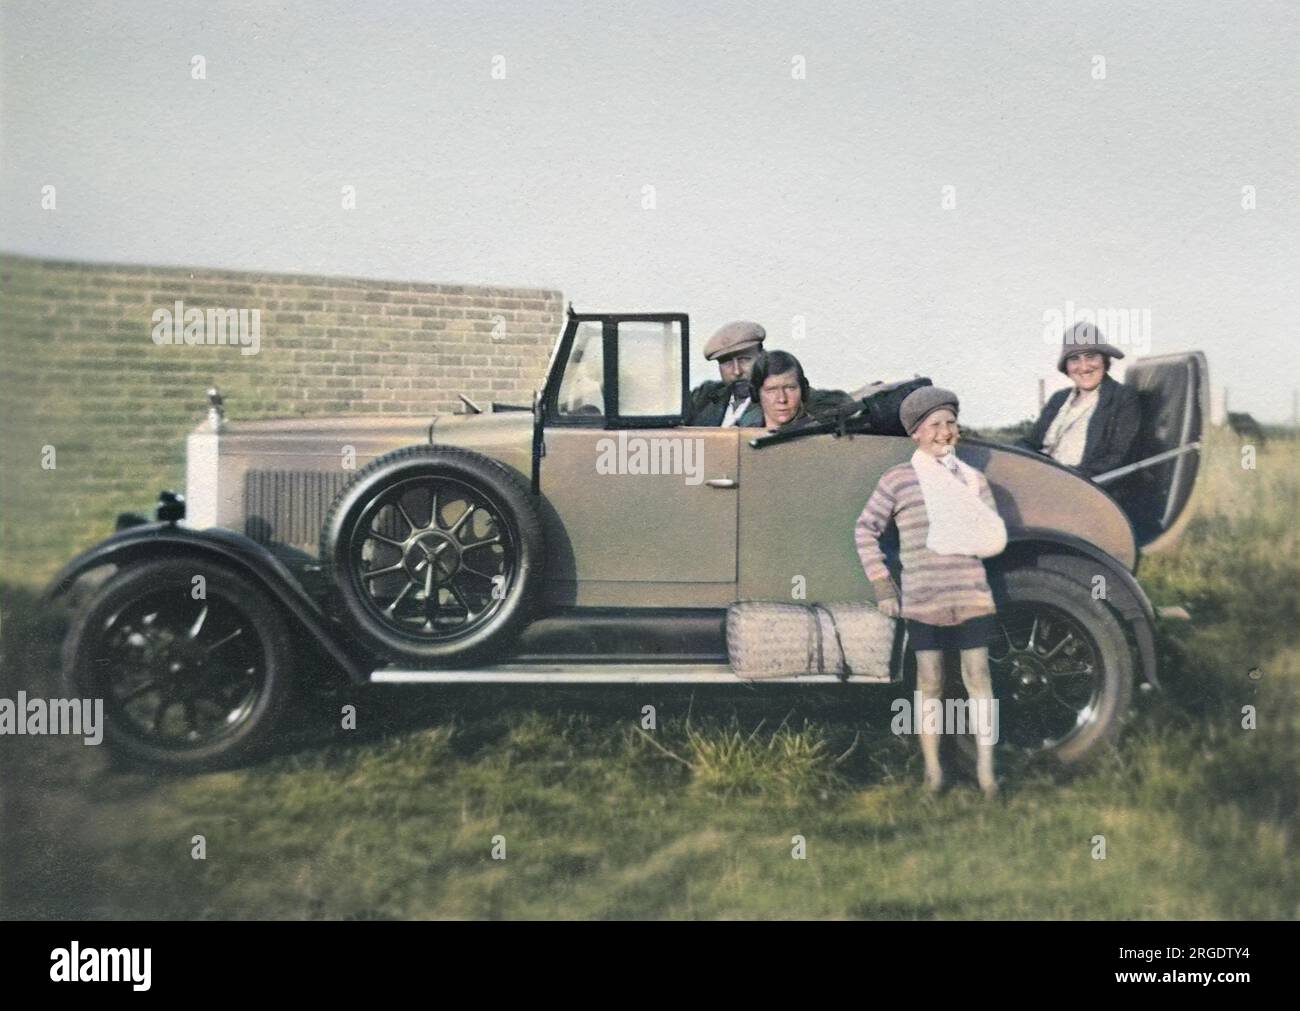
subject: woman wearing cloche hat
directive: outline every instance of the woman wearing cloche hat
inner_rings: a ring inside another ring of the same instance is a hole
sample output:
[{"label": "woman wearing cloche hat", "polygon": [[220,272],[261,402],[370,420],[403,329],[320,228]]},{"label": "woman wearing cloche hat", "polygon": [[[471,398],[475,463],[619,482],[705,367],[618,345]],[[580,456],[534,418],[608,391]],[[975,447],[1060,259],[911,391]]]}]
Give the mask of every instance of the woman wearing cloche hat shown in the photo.
[{"label": "woman wearing cloche hat", "polygon": [[[994,707],[987,644],[996,627],[994,603],[982,559],[999,554],[1006,545],[1006,531],[985,476],[956,457],[958,398],[953,392],[928,385],[909,394],[900,406],[900,420],[917,447],[910,460],[884,472],[855,525],[855,544],[882,613],[906,619],[917,660],[917,685],[924,713],[926,701],[942,697],[944,649],[960,650],[962,677],[972,703]],[[928,790],[941,790],[940,735],[923,717],[920,734]],[[978,742],[977,772],[980,787],[990,798],[998,792],[992,755],[995,740],[981,735]],[[879,541],[891,524],[897,526],[902,574],[901,598],[893,583]]]},{"label": "woman wearing cloche hat", "polygon": [[1048,400],[1031,432],[1021,441],[1021,445],[1050,456],[1058,462],[1078,469],[1090,478],[1132,462],[1141,420],[1140,402],[1136,390],[1114,380],[1109,374],[1111,360],[1124,358],[1124,352],[1105,341],[1101,332],[1094,324],[1084,321],[1065,331],[1057,368],[1071,379],[1074,388],[1059,390]]}]

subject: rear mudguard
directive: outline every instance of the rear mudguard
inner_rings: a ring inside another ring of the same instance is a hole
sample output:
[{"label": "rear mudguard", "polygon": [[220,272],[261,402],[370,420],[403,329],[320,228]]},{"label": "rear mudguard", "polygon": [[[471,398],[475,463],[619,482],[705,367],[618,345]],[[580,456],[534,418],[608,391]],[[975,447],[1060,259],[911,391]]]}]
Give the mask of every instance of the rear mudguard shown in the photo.
[{"label": "rear mudguard", "polygon": [[355,684],[369,681],[370,665],[349,653],[327,617],[283,562],[262,545],[240,534],[221,528],[194,530],[167,521],[133,526],[117,533],[73,559],[54,578],[44,592],[44,599],[51,600],[66,592],[86,572],[105,565],[122,566],[148,559],[173,557],[181,554],[194,555],[225,563],[268,592],[283,605],[291,620],[308,633],[320,648],[341,667]]}]

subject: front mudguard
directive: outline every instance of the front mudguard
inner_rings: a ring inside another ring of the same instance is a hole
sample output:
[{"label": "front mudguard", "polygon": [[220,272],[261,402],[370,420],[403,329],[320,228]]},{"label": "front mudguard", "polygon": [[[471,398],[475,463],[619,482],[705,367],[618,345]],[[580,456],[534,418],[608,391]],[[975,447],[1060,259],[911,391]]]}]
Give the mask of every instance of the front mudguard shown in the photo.
[{"label": "front mudguard", "polygon": [[370,666],[349,651],[325,614],[285,564],[264,546],[243,535],[221,528],[194,530],[169,522],[157,522],[127,527],[79,555],[62,568],[44,591],[42,600],[52,601],[70,589],[81,576],[93,569],[108,565],[122,566],[148,559],[173,557],[180,554],[195,555],[224,563],[267,591],[283,606],[291,622],[307,633],[318,646],[343,669],[354,683],[363,683],[369,680]]}]

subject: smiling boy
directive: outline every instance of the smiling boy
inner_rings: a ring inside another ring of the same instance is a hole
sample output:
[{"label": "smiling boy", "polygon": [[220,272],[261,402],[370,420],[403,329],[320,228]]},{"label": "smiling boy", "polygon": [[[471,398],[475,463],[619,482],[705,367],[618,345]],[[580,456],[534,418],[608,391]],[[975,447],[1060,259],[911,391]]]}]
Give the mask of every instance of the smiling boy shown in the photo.
[{"label": "smiling boy", "polygon": [[[953,392],[928,385],[909,394],[900,407],[900,420],[917,447],[911,459],[883,473],[855,526],[855,545],[882,614],[906,619],[917,662],[917,683],[922,700],[942,697],[944,649],[960,650],[962,677],[971,699],[993,701],[987,644],[994,630],[995,605],[982,560],[1002,552],[1007,534],[985,476],[955,457],[959,440],[958,399]],[[943,788],[939,735],[923,730],[920,736],[929,791]],[[902,570],[902,594],[894,586],[879,541],[891,524],[897,526]],[[997,795],[992,740],[978,741],[978,783],[987,797]]]}]

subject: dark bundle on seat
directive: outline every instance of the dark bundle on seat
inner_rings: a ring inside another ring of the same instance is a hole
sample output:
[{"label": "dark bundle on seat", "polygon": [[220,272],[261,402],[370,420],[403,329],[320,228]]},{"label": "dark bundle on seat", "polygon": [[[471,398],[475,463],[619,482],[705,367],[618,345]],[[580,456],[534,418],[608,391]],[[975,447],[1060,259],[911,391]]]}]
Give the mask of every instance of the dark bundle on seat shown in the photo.
[{"label": "dark bundle on seat", "polygon": [[[882,435],[907,435],[900,419],[899,410],[904,399],[915,390],[932,384],[931,378],[923,377],[887,383],[872,383],[853,392],[851,401],[838,409],[834,418],[849,431]],[[830,420],[830,416],[823,415],[823,419]]]}]

